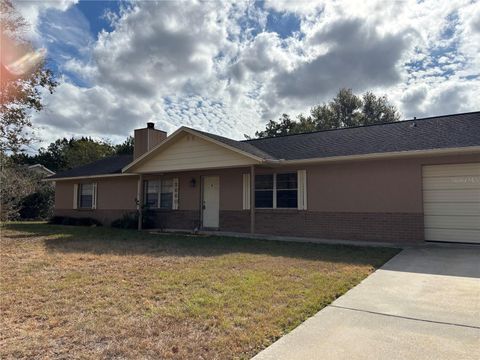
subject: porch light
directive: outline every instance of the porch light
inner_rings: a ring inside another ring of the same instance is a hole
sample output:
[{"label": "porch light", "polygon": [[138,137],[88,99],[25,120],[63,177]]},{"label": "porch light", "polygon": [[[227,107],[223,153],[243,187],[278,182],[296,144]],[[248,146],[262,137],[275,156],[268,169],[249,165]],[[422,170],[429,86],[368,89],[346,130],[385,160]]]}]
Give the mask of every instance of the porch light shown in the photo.
[{"label": "porch light", "polygon": [[194,188],[196,184],[196,180],[197,179],[193,178],[190,180],[190,184],[192,188],[193,187]]}]

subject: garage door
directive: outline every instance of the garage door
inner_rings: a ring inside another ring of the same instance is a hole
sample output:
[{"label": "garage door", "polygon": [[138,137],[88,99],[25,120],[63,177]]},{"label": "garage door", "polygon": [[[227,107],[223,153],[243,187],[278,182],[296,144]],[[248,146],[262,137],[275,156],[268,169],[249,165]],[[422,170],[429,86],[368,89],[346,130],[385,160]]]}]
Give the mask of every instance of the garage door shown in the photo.
[{"label": "garage door", "polygon": [[480,163],[472,163],[470,164],[436,165],[423,167],[423,186],[425,233],[425,239],[431,241],[461,242],[472,243],[480,243]]}]

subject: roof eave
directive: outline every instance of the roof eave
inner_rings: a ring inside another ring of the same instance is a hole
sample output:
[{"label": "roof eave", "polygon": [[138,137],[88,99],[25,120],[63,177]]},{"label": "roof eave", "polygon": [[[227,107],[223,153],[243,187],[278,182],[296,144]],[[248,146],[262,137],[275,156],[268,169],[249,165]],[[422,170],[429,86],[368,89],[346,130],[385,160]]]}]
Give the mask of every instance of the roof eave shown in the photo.
[{"label": "roof eave", "polygon": [[87,175],[80,176],[60,177],[55,178],[49,177],[45,178],[41,181],[50,182],[60,181],[75,180],[89,179],[102,178],[119,177],[122,176],[134,176],[138,174],[128,173],[116,173],[114,174],[109,174]]},{"label": "roof eave", "polygon": [[260,163],[267,161],[267,160],[236,148],[207,136],[193,129],[183,126],[178,129],[163,141],[159,144],[130,163],[122,169],[122,173],[126,173],[139,163],[145,160],[149,157],[161,147],[164,146],[173,140],[182,132],[186,132],[193,135],[197,136],[205,140],[216,144],[222,147],[250,158]]},{"label": "roof eave", "polygon": [[374,153],[354,155],[313,158],[289,160],[281,160],[271,164],[284,165],[292,165],[299,164],[318,163],[335,162],[359,160],[369,160],[389,158],[399,158],[408,157],[429,156],[451,155],[460,154],[480,154],[480,146],[469,146],[465,147],[446,148],[436,149],[414,150],[390,152],[378,153]]}]

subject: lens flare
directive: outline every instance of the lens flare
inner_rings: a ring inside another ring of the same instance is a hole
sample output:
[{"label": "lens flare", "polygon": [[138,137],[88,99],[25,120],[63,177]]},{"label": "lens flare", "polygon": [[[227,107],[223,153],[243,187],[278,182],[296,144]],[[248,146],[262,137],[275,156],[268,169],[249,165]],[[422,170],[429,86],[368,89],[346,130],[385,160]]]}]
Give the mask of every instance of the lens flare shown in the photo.
[{"label": "lens flare", "polygon": [[27,73],[35,68],[39,64],[43,61],[46,53],[46,50],[42,48],[36,51],[31,52],[27,53],[18,59],[7,65],[5,67],[11,74],[17,76],[21,76]]}]

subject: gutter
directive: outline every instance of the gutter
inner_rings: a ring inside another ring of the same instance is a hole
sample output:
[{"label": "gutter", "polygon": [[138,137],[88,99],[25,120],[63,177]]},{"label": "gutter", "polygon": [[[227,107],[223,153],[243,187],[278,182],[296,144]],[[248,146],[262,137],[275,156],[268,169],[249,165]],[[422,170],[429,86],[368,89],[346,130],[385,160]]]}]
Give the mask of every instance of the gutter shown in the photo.
[{"label": "gutter", "polygon": [[54,178],[46,178],[41,181],[49,182],[62,181],[72,180],[85,179],[106,178],[110,178],[124,176],[138,176],[138,174],[130,173],[119,173],[115,174],[105,174],[85,176],[64,177]]},{"label": "gutter", "polygon": [[480,154],[480,146],[471,146],[467,147],[445,148],[439,149],[417,150],[400,151],[394,152],[374,153],[354,155],[336,156],[317,158],[303,159],[289,160],[281,159],[277,161],[272,161],[268,160],[265,162],[274,165],[289,165],[315,163],[324,163],[359,160],[369,160],[389,158],[403,158],[427,156],[436,156],[447,155],[464,154],[471,155]]}]

